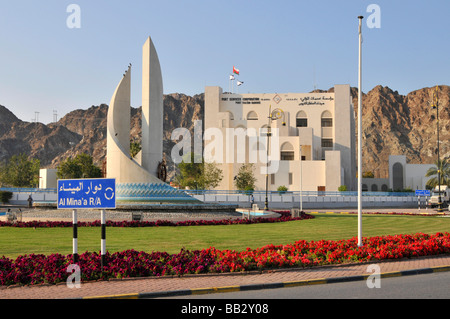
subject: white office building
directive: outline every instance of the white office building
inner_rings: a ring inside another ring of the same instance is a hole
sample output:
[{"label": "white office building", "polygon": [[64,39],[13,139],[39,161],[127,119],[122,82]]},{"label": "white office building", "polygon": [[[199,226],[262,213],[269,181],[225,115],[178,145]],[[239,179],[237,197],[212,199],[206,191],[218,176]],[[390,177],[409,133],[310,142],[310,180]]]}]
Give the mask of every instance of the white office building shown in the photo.
[{"label": "white office building", "polygon": [[[226,190],[235,190],[234,179],[243,163],[255,163],[256,190],[266,190],[266,171],[269,191],[274,191],[280,186],[286,186],[289,191],[337,191],[339,186],[344,185],[350,190],[356,190],[355,116],[351,98],[349,85],[335,85],[333,93],[274,93],[250,94],[224,93],[220,87],[206,87],[205,92],[204,144],[205,158],[215,162],[223,172],[224,177],[217,189]],[[269,126],[272,133],[269,140],[267,134]],[[271,153],[267,161],[267,152]]]}]

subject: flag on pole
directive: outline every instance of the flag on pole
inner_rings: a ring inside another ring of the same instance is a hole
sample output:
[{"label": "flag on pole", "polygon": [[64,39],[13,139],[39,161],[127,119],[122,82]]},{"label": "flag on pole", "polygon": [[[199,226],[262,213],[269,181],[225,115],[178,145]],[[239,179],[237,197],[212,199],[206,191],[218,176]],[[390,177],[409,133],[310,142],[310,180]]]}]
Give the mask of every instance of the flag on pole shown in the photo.
[{"label": "flag on pole", "polygon": [[229,79],[231,80],[235,80],[235,79],[234,75],[230,75]]},{"label": "flag on pole", "polygon": [[233,65],[233,73],[237,74],[238,76],[239,74],[239,69],[236,69]]},{"label": "flag on pole", "polygon": [[237,81],[237,86],[239,86],[243,84],[245,82],[239,81]]}]

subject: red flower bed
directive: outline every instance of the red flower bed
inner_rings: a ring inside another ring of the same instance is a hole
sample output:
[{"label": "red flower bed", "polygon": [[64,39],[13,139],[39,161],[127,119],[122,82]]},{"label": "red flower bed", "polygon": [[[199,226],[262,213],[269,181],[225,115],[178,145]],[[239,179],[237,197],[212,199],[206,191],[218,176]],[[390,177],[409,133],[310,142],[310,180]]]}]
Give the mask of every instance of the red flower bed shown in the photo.
[{"label": "red flower bed", "polygon": [[[321,265],[354,262],[360,262],[417,257],[450,253],[450,233],[438,233],[434,235],[419,233],[412,235],[380,236],[363,239],[363,247],[357,247],[357,238],[335,241],[327,240],[313,241],[309,242],[302,240],[286,245],[269,245],[256,249],[248,248],[244,251],[220,250],[212,247],[198,251],[190,251],[183,249],[177,254],[170,254],[163,252],[155,252],[149,253],[130,250],[105,255],[107,263],[102,272],[100,266],[101,256],[96,252],[87,252],[80,255],[79,263],[82,281],[103,280],[117,278],[177,275],[219,272],[233,272],[292,267],[309,267]],[[70,274],[65,271],[72,262],[72,255],[53,254],[48,256],[40,255],[30,255],[20,256],[14,260],[6,258],[0,258],[0,285],[12,285],[17,284],[30,285],[42,283],[49,283],[53,284],[66,281]]]}]

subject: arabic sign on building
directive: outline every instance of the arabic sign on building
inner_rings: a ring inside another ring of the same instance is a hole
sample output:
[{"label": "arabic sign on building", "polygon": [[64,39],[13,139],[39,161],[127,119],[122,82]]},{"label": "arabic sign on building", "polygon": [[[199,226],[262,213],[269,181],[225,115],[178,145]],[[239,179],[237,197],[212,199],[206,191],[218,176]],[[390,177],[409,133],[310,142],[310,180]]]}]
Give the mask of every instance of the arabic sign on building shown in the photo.
[{"label": "arabic sign on building", "polygon": [[73,180],[58,180],[58,209],[116,209],[116,194],[115,179],[75,179]]},{"label": "arabic sign on building", "polygon": [[277,94],[273,95],[268,93],[263,94],[242,94],[238,95],[222,94],[220,101],[229,105],[238,104],[248,105],[249,104],[270,104],[274,103],[285,106],[287,105],[308,106],[331,106],[335,99],[334,94],[332,93],[299,93]]}]

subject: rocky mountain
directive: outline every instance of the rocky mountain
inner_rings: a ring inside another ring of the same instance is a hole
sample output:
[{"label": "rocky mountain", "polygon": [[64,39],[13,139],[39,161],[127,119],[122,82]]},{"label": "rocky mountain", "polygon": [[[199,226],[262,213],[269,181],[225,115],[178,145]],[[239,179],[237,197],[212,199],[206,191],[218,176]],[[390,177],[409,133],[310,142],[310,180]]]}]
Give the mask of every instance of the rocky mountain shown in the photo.
[{"label": "rocky mountain", "polygon": [[[387,87],[377,86],[363,96],[363,171],[372,171],[376,177],[388,177],[388,155],[406,155],[409,163],[433,163],[437,158],[435,152],[437,145],[436,133],[437,129],[436,110],[431,109],[430,104],[435,88],[425,88],[411,92],[405,96]],[[15,154],[25,153],[41,160],[41,167],[56,167],[62,161],[83,152],[92,155],[96,164],[101,167],[106,158],[106,121],[108,106],[103,104],[99,106],[92,106],[86,110],[79,109],[67,114],[56,123],[45,125],[41,123],[32,123],[21,121],[5,107],[0,105],[0,161],[5,160]],[[189,129],[193,137],[194,120],[203,120],[204,102],[204,94],[192,96],[175,93],[164,96],[164,151],[168,160],[169,176],[173,175],[174,166],[170,158],[170,153],[175,142],[171,140],[171,133],[176,128],[183,127]],[[450,157],[450,114],[449,110],[450,86],[439,86],[440,151],[442,157]],[[131,108],[131,140],[140,141],[141,127],[141,108]],[[351,91],[356,116],[357,114],[357,89],[352,87]],[[327,91],[333,92],[333,88]]]},{"label": "rocky mountain", "polygon": [[[99,106],[92,106],[86,110],[78,109],[67,114],[56,123],[48,124],[23,122],[15,117],[6,107],[0,106],[0,161],[5,160],[16,154],[24,153],[41,160],[41,167],[50,168],[56,168],[60,162],[68,158],[73,157],[80,153],[86,153],[93,156],[95,164],[101,167],[106,158],[106,150],[107,118],[108,106],[103,104]],[[169,178],[173,175],[174,166],[170,158],[171,150],[175,144],[171,139],[171,133],[175,128],[182,127],[189,129],[193,135],[194,120],[201,120],[203,116],[204,99],[202,94],[193,97],[176,93],[164,96],[164,138],[163,145],[170,171]],[[141,136],[141,107],[137,108],[131,108],[131,127],[130,140],[140,142]]]},{"label": "rocky mountain", "polygon": [[[436,112],[431,106],[435,88],[425,88],[411,92],[405,96],[401,95],[387,87],[377,86],[363,96],[363,110],[362,125],[364,129],[363,136],[363,171],[373,171],[376,177],[388,177],[388,161],[389,155],[406,155],[408,162],[412,164],[433,163],[437,160],[437,123]],[[450,157],[450,86],[439,86],[439,105],[440,153],[441,158]],[[357,112],[357,93],[353,101]]]},{"label": "rocky mountain", "polygon": [[[362,117],[363,137],[362,141],[363,149],[363,171],[372,171],[376,178],[388,178],[388,163],[389,155],[406,155],[408,164],[434,163],[437,159],[437,127],[436,112],[431,106],[435,87],[421,89],[411,92],[405,96],[389,88],[378,85],[368,92],[362,94]],[[450,86],[439,86],[439,100],[440,154],[441,158],[450,158]],[[351,93],[356,119],[358,118],[358,88],[351,88]],[[327,91],[315,90],[319,92],[334,92],[334,87]],[[356,133],[358,128],[355,122]]]},{"label": "rocky mountain", "polygon": [[20,120],[4,107],[0,105],[0,161],[4,161],[15,155],[22,153],[27,153],[30,157],[40,159],[44,165],[48,164],[54,158],[60,154],[65,152],[70,148],[80,143],[82,136],[70,130],[64,126],[51,124],[52,125],[45,125],[41,123],[34,123],[24,122]]}]

